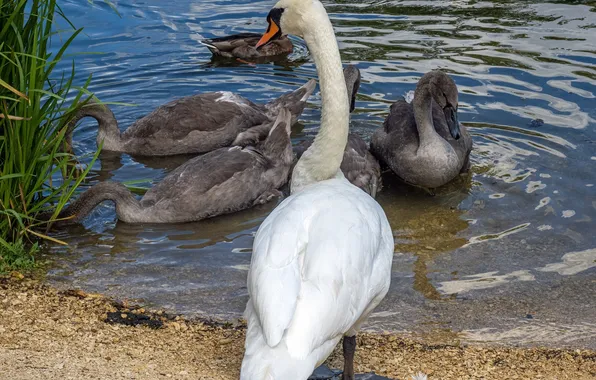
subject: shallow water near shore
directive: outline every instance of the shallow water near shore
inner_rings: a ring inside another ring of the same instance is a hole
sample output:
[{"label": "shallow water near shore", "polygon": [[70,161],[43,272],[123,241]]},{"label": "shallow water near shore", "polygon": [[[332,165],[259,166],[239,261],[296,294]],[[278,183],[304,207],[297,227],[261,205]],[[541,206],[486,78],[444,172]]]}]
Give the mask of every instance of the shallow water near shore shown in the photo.
[{"label": "shallow water near shore", "polygon": [[[397,241],[391,290],[365,328],[401,332],[438,340],[596,348],[596,174],[596,2],[404,1],[325,2],[334,24],[344,62],[358,65],[363,77],[350,127],[367,139],[381,125],[391,102],[413,90],[418,77],[432,69],[443,68],[455,79],[460,91],[460,120],[473,134],[472,174],[455,180],[432,196],[420,189],[406,187],[387,172],[378,198],[390,220]],[[256,65],[211,61],[210,52],[196,41],[242,31],[261,32],[266,28],[265,16],[274,2],[230,0],[159,2],[122,0],[116,4],[122,18],[100,2],[63,1],[62,8],[76,26],[85,26],[84,34],[73,43],[79,85],[93,73],[90,89],[104,102],[136,103],[136,107],[111,106],[122,129],[166,101],[200,92],[229,90],[263,103],[316,77],[316,71],[303,42],[293,37],[296,49],[286,60]],[[246,281],[253,237],[260,223],[275,206],[275,202],[249,210],[196,223],[169,225],[132,225],[116,221],[113,205],[104,203],[82,224],[54,234],[70,246],[52,248],[48,254],[55,262],[47,277],[56,285],[85,288],[190,315],[207,315],[227,319],[240,318],[247,300]],[[107,180],[136,181],[136,186],[151,186],[188,157],[141,159],[103,151],[86,184]],[[292,134],[295,143],[316,133],[320,116],[320,95],[316,92]],[[96,122],[86,119],[75,132],[75,149],[85,163],[95,150]]]}]

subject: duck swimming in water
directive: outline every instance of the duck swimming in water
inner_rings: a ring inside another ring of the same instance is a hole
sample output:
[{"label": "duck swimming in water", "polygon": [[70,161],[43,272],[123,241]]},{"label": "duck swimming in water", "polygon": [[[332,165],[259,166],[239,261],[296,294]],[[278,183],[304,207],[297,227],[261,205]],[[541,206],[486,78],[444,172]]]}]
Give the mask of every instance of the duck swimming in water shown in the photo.
[{"label": "duck swimming in water", "polygon": [[[290,131],[292,115],[287,109],[281,109],[275,121],[270,123],[267,138],[254,146],[221,148],[206,154],[193,158],[171,172],[160,182],[153,187],[139,200],[122,184],[108,181],[97,184],[84,192],[58,215],[59,221],[55,222],[58,226],[74,223],[82,220],[100,203],[107,200],[115,202],[118,219],[128,223],[172,223],[196,221],[215,216],[245,209],[255,205],[265,203],[282,194],[277,189],[287,182],[293,158],[290,137]],[[37,218],[41,220],[49,220],[50,212]]]},{"label": "duck swimming in water", "polygon": [[213,56],[231,58],[250,59],[268,57],[273,57],[285,55],[292,53],[293,49],[293,45],[290,39],[285,36],[258,48],[255,47],[261,36],[260,34],[254,33],[241,33],[223,37],[201,40],[200,43],[204,44],[212,52]]},{"label": "duck swimming in water", "polygon": [[[340,167],[345,177],[353,184],[369,194],[374,198],[381,187],[381,170],[379,162],[369,151],[368,146],[359,134],[349,133],[348,140],[344,153],[342,162]],[[360,84],[361,77],[360,72],[356,66],[349,65],[344,68],[344,75],[350,103],[350,112],[354,111],[356,97]],[[306,140],[296,146],[295,150],[298,159],[310,146],[313,140]]]},{"label": "duck swimming in water", "polygon": [[374,133],[371,140],[371,151],[380,161],[385,163],[392,171],[405,181],[413,185],[431,189],[444,185],[453,179],[460,173],[469,170],[469,157],[472,147],[472,139],[465,127],[459,123],[457,114],[458,106],[458,91],[455,83],[446,73],[439,71],[432,71],[422,76],[417,85],[412,104],[408,104],[403,98],[393,104],[383,126]]},{"label": "duck swimming in water", "polygon": [[[121,133],[116,118],[110,109],[105,104],[91,103],[81,107],[69,124],[66,139],[66,150],[72,152],[72,132],[77,122],[82,118],[89,116],[95,118],[99,125],[97,144],[103,143],[103,150],[117,151],[140,156],[163,156],[183,154],[196,154],[209,152],[219,148],[234,145],[244,146],[266,137],[272,124],[282,108],[291,112],[291,123],[294,124],[304,109],[307,100],[314,90],[316,83],[313,79],[303,86],[264,105],[256,104],[245,98],[230,92],[213,92],[194,95],[177,99],[159,107],[149,114],[138,120]],[[251,137],[251,142],[243,139],[242,132],[247,132]]]}]

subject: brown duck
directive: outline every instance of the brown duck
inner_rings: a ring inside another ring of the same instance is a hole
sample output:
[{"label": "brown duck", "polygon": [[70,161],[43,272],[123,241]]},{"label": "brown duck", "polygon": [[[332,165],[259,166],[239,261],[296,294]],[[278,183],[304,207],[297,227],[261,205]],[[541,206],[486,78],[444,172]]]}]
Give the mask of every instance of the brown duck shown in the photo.
[{"label": "brown duck", "polygon": [[258,48],[254,48],[262,35],[255,33],[241,33],[219,38],[207,39],[200,41],[203,45],[207,46],[214,56],[218,57],[237,58],[245,59],[252,58],[272,57],[286,55],[293,51],[293,45],[290,39],[286,35],[280,38]]}]

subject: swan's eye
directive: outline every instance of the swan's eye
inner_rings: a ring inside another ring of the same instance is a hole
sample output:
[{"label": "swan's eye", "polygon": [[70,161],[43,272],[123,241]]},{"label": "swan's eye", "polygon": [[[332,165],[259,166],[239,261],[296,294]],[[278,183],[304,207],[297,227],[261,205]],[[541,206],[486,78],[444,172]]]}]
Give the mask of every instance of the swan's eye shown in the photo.
[{"label": "swan's eye", "polygon": [[281,17],[284,11],[284,8],[275,8],[271,9],[267,17],[267,19],[270,23],[272,21],[276,23],[278,27],[281,27]]},{"label": "swan's eye", "polygon": [[269,13],[267,17],[268,27],[266,32],[257,43],[254,48],[258,48],[272,40],[279,38],[282,34],[280,23],[281,16],[284,10],[283,8],[273,8]]}]

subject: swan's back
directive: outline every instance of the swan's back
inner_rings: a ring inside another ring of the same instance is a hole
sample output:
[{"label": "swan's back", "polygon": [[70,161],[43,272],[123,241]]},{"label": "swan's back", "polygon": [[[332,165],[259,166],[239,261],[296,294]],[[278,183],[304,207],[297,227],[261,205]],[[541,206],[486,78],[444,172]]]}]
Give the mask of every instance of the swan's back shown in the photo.
[{"label": "swan's back", "polygon": [[393,252],[393,238],[390,226],[380,205],[369,196],[342,177],[314,184],[286,199],[264,221],[256,235],[248,281],[250,299],[246,312],[249,323],[241,379],[264,379],[267,372],[275,379],[288,378],[303,378],[292,372],[300,368],[310,371],[327,357],[343,334],[359,327],[359,325],[381,300],[388,290]]}]

